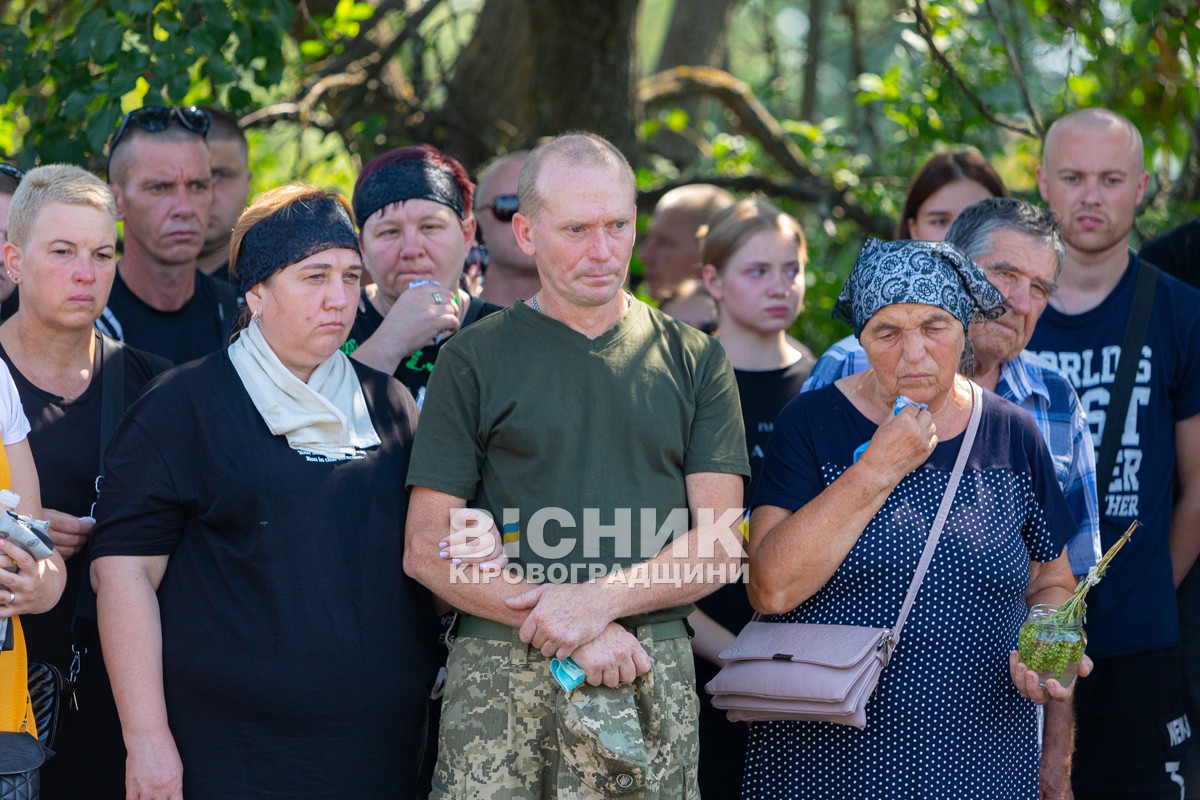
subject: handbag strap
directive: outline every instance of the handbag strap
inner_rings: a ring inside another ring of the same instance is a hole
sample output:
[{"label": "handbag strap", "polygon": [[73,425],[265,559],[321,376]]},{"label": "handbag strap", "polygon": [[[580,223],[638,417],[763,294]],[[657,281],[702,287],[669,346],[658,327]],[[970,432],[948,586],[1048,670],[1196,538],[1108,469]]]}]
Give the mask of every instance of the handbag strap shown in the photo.
[{"label": "handbag strap", "polygon": [[929,566],[946,520],[962,474],[973,446],[982,412],[982,389],[972,381],[972,408],[969,422],[955,463],[920,560],[901,609],[897,622],[892,631],[892,639],[893,647],[899,642],[901,630],[914,603],[926,572]]},{"label": "handbag strap", "polygon": [[[124,358],[122,352],[124,344],[97,331],[100,367],[101,399],[99,448],[97,455],[97,477],[102,478],[104,471],[104,452],[124,412]],[[71,671],[71,683],[73,684],[79,668],[79,652],[86,652],[91,636],[81,636],[77,622],[80,618],[94,622],[97,618],[96,595],[88,579],[80,582],[70,629],[73,637],[72,648],[74,655]],[[86,551],[76,556],[90,564],[90,555]]]},{"label": "handbag strap", "polygon": [[1131,307],[1122,343],[1115,379],[1110,391],[1111,403],[1105,415],[1106,421],[1096,463],[1097,496],[1100,515],[1104,515],[1108,490],[1113,478],[1117,448],[1129,408],[1135,378],[1154,300],[1158,271],[1156,266],[1141,258]]},{"label": "handbag strap", "polygon": [[124,395],[124,360],[121,350],[124,345],[98,332],[101,366],[101,417],[97,475],[102,476],[104,472],[104,454],[111,437],[122,417],[125,408]]}]

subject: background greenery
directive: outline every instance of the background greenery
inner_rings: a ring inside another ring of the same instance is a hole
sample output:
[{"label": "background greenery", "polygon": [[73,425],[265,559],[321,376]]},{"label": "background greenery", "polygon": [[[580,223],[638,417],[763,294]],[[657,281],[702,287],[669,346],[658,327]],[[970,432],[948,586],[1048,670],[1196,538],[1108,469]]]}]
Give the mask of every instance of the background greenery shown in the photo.
[{"label": "background greenery", "polygon": [[865,235],[889,235],[909,178],[933,151],[964,145],[976,147],[990,159],[1017,195],[1037,200],[1033,176],[1045,127],[1065,110],[1103,104],[1133,118],[1144,134],[1152,183],[1135,232],[1136,243],[1200,212],[1200,92],[1197,85],[1200,13],[1194,0],[994,0],[927,3],[867,0],[314,0],[294,4],[268,0],[0,1],[0,156],[23,166],[70,160],[102,171],[105,142],[124,112],[149,102],[218,104],[240,114],[250,136],[254,192],[297,178],[349,191],[360,163],[385,148],[424,140],[445,148],[475,170],[490,157],[571,127],[598,130],[622,147],[638,167],[643,220],[661,191],[685,181],[702,180],[765,193],[800,218],[810,239],[807,309],[796,329],[818,352],[845,331],[828,317],[834,296]]}]

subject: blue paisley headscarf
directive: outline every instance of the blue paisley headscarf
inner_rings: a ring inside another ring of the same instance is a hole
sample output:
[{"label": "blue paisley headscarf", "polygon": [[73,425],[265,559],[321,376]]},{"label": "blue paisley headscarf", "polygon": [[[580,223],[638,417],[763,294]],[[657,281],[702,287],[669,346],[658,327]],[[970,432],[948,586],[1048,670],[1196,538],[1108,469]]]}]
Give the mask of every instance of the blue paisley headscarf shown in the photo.
[{"label": "blue paisley headscarf", "polygon": [[872,238],[866,242],[833,309],[833,316],[853,325],[856,337],[860,335],[868,320],[883,307],[903,302],[936,306],[954,315],[966,329],[972,320],[997,318],[1005,311],[1005,300],[998,290],[988,282],[980,268],[958,248],[948,243],[906,240],[887,242]]}]

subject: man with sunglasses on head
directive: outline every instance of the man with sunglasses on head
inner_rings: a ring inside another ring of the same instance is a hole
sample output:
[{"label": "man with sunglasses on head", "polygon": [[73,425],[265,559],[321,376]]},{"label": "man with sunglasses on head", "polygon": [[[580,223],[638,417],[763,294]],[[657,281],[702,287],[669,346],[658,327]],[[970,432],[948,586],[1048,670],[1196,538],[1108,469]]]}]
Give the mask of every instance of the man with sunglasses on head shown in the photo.
[{"label": "man with sunglasses on head", "polygon": [[517,191],[518,176],[529,152],[522,150],[510,153],[494,161],[481,172],[476,196],[475,211],[480,238],[488,250],[489,258],[486,277],[480,297],[485,301],[502,307],[533,296],[540,288],[540,282],[533,258],[525,254],[517,244],[512,225],[512,219],[518,210]]},{"label": "man with sunglasses on head", "polygon": [[110,187],[116,199],[118,218],[124,222],[123,251],[108,304],[96,326],[107,335],[180,364],[225,347],[238,308],[232,287],[197,270],[197,259],[205,242],[213,199],[213,180],[206,136],[212,120],[207,112],[195,106],[175,107],[147,106],[127,114],[110,144],[108,171]]}]

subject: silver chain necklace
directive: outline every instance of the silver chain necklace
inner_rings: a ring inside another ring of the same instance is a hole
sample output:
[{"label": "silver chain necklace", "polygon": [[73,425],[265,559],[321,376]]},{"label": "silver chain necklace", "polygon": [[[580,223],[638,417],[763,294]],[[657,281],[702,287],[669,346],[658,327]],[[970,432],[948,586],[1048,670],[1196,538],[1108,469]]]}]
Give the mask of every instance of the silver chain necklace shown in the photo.
[{"label": "silver chain necklace", "polygon": [[[537,300],[537,298],[540,291],[535,293],[530,300],[530,306],[535,312],[542,313]],[[624,293],[626,300],[626,306],[625,310],[627,311],[631,308],[633,300],[632,294],[628,292]]]}]

